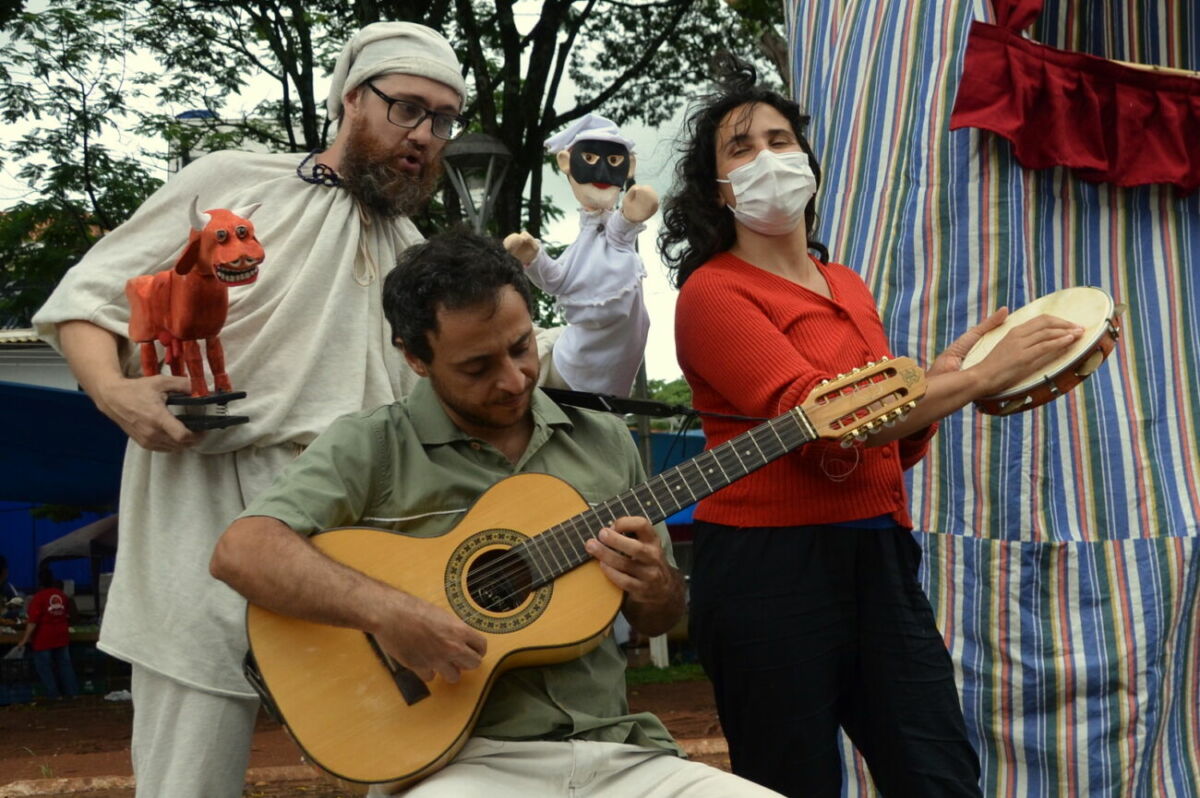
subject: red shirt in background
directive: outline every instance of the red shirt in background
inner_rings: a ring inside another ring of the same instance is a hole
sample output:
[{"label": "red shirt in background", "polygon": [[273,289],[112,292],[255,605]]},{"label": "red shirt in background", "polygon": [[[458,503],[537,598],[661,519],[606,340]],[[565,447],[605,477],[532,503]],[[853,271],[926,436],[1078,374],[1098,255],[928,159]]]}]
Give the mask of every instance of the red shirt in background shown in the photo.
[{"label": "red shirt in background", "polygon": [[37,624],[31,642],[32,651],[39,651],[58,648],[69,645],[69,621],[68,598],[64,592],[57,588],[43,588],[36,593],[31,600],[28,610],[28,620]]}]

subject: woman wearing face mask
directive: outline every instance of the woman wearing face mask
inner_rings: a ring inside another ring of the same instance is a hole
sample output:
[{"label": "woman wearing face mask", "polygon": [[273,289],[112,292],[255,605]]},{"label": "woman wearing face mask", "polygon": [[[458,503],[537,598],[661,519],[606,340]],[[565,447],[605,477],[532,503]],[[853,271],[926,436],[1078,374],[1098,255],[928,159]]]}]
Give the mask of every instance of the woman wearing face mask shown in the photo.
[{"label": "woman wearing face mask", "polygon": [[[875,782],[885,796],[978,796],[979,762],[966,733],[951,662],[917,578],[920,550],[912,537],[902,472],[923,457],[938,420],[977,398],[998,392],[1052,360],[1082,332],[1070,322],[1044,317],[1015,328],[980,365],[961,371],[961,359],[980,335],[1004,321],[1003,308],[957,341],[927,369],[927,395],[903,421],[854,448],[817,440],[699,502],[695,512],[690,633],[713,686],[734,772],[791,796],[840,796],[840,764],[835,733],[841,725],[866,759]],[[825,247],[812,238],[820,170],[802,131],[807,120],[794,102],[755,86],[754,69],[732,60],[723,89],[692,112],[673,191],[666,199],[659,245],[680,289],[676,313],[677,353],[699,411],[770,419],[801,403],[819,382],[891,354],[873,298],[856,271],[830,261]],[[709,449],[745,431],[757,422],[707,416],[703,423]]]}]

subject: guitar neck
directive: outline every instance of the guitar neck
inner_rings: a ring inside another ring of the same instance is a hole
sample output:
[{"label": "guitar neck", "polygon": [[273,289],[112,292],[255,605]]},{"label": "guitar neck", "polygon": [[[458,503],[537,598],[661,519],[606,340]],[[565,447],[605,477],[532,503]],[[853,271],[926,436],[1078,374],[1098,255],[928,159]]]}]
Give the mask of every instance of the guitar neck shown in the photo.
[{"label": "guitar neck", "polygon": [[663,520],[817,437],[815,430],[801,409],[797,407],[691,459],[658,474],[647,481],[566,520],[517,547],[525,556],[533,574],[535,587],[548,582],[592,559],[583,546],[587,540],[594,537],[601,527],[611,525],[615,519],[624,516],[644,516],[654,524]]}]

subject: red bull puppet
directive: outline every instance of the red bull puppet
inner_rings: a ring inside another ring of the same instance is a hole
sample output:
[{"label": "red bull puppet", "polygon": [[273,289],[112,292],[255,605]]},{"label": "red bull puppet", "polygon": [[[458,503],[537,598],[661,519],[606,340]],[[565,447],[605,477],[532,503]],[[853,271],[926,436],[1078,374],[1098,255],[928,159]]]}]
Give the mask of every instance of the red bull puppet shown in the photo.
[{"label": "red bull puppet", "polygon": [[[632,184],[636,165],[633,143],[607,118],[590,114],[545,142],[546,149],[556,155],[558,166],[567,177],[580,208],[580,233],[556,260],[549,256],[539,242],[526,232],[513,234],[504,239],[505,248],[526,266],[527,274],[540,289],[554,296],[568,324],[562,335],[564,339],[589,330],[588,346],[556,346],[553,353],[554,366],[569,384],[595,384],[600,381],[622,386],[625,393],[635,378],[649,329],[649,319],[643,299],[644,264],[636,248],[636,238],[660,206],[656,192],[647,185],[632,185],[626,192],[619,211],[615,209],[623,187]],[[636,347],[615,345],[602,334],[607,327],[615,335],[640,337]],[[631,319],[630,327],[616,323]],[[627,355],[631,350],[637,354],[636,361]]]},{"label": "red bull puppet", "polygon": [[[125,285],[130,308],[129,338],[140,345],[143,376],[155,376],[160,370],[155,341],[164,345],[165,363],[175,376],[189,375],[193,400],[222,403],[245,394],[232,395],[233,387],[227,372],[219,334],[226,320],[229,305],[228,287],[254,283],[265,254],[248,217],[258,208],[257,204],[238,212],[218,208],[199,213],[195,198],[190,208],[191,227],[187,244],[172,269],[132,278]],[[216,395],[210,395],[203,366],[206,356]],[[202,338],[206,344],[202,358],[199,342]],[[195,423],[195,427],[228,425]],[[184,416],[185,423],[196,418]]]}]

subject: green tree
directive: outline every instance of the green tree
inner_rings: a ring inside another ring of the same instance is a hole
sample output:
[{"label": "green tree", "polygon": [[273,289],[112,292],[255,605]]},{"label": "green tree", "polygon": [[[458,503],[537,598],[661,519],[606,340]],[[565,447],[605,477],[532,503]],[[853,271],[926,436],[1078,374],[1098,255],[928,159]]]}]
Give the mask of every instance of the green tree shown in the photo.
[{"label": "green tree", "polygon": [[128,43],[123,4],[107,0],[61,3],[39,13],[16,13],[6,18],[7,62],[0,66],[0,116],[7,124],[24,123],[27,129],[4,149],[2,163],[19,162],[17,176],[30,186],[35,197],[0,213],[0,326],[26,325],[32,312],[41,304],[68,267],[106,231],[123,221],[160,184],[139,160],[112,151],[101,140],[107,131],[117,131],[134,118],[127,105],[139,92],[130,83],[124,66]]},{"label": "green tree", "polygon": [[777,74],[785,86],[791,86],[790,63],[787,41],[783,33],[785,23],[783,3],[778,0],[726,0],[729,6],[737,15],[744,34],[756,43],[760,52],[774,65]]},{"label": "green tree", "polygon": [[692,393],[689,385],[682,376],[669,381],[658,379],[648,379],[648,388],[649,398],[666,404],[690,406],[692,401]]},{"label": "green tree", "polygon": [[[669,381],[658,379],[648,379],[647,384],[647,394],[649,399],[671,405],[691,407],[692,401],[692,393],[690,387],[682,376]],[[657,431],[678,430],[688,422],[688,418],[684,416],[676,416],[669,418],[658,418],[651,420],[649,424],[650,428]]]},{"label": "green tree", "polygon": [[23,9],[24,0],[0,0],[0,31],[4,30],[12,19],[16,17]]}]

